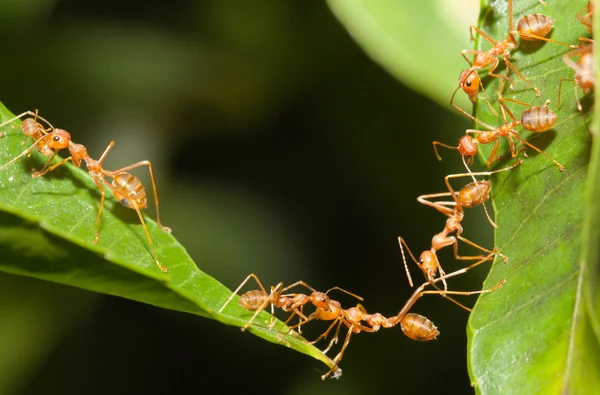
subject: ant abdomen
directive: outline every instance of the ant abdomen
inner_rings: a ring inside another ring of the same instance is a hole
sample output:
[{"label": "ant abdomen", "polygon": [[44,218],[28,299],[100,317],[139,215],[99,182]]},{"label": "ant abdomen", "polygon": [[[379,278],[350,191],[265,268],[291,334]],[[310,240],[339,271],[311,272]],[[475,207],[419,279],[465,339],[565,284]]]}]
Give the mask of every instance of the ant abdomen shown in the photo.
[{"label": "ant abdomen", "polygon": [[21,125],[21,129],[22,133],[29,137],[33,137],[35,141],[36,140],[40,139],[44,134],[45,129],[33,118],[27,118],[22,121]]},{"label": "ant abdomen", "polygon": [[251,290],[241,295],[239,301],[240,306],[249,311],[255,311],[262,307],[265,301],[265,294],[260,290]]},{"label": "ant abdomen", "polygon": [[521,119],[521,123],[524,128],[529,131],[534,132],[544,132],[548,130],[553,127],[557,119],[557,115],[545,105],[543,106],[534,106],[530,108],[523,112]]},{"label": "ant abdomen", "polygon": [[[145,189],[140,180],[136,177],[128,173],[123,172],[116,175],[113,179],[112,184],[115,188],[114,193],[115,197],[119,200],[122,205],[129,208],[137,208],[142,209],[147,207],[147,201]],[[135,202],[135,207],[133,203],[133,202]]]},{"label": "ant abdomen", "polygon": [[529,41],[533,41],[538,40],[538,37],[544,37],[552,30],[554,22],[552,18],[542,14],[529,14],[531,15],[526,15],[519,19],[517,23],[517,30],[520,34],[521,39]]},{"label": "ant abdomen", "polygon": [[421,315],[413,313],[408,313],[401,319],[401,328],[404,334],[411,339],[417,341],[429,341],[435,339],[439,334],[439,332],[431,320]]},{"label": "ant abdomen", "polygon": [[478,181],[468,184],[459,191],[458,199],[463,207],[470,208],[479,205],[483,203],[489,199],[489,194],[491,187],[491,182],[486,180],[484,181]]}]

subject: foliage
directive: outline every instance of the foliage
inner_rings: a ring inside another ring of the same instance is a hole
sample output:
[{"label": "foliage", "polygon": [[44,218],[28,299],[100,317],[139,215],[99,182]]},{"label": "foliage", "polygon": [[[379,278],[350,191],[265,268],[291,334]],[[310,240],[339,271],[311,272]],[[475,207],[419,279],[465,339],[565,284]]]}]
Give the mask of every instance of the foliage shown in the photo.
[{"label": "foliage", "polygon": [[[585,121],[577,111],[572,82],[563,84],[560,109],[556,105],[560,79],[572,78],[572,71],[561,59],[569,49],[553,43],[526,42],[522,41],[512,57],[515,65],[543,94],[538,98],[514,73],[515,89],[504,96],[535,105],[542,105],[547,98],[552,101],[551,107],[559,117],[552,131],[536,134],[523,132],[522,136],[564,165],[566,170],[562,173],[546,156],[527,149],[529,156],[521,166],[508,174],[499,174],[493,184],[495,213],[498,226],[495,245],[510,258],[509,264],[497,259],[483,287],[491,286],[501,279],[506,279],[506,284],[497,292],[480,298],[469,320],[469,364],[473,384],[478,392],[486,394],[515,393],[593,393],[600,384],[600,368],[598,364],[598,343],[588,317],[588,305],[583,299],[589,288],[586,272],[598,263],[590,260],[582,246],[582,221],[589,209],[584,199],[592,139],[588,134]],[[515,18],[534,12],[557,16],[552,39],[567,43],[578,43],[577,38],[586,34],[585,28],[573,16],[585,9],[585,2],[555,3],[533,9],[521,3],[515,5]],[[505,6],[496,4],[483,8],[481,27],[493,37],[503,37],[509,29]],[[477,117],[487,123],[499,125],[498,119],[481,99],[477,108]],[[487,78],[484,82],[488,97],[495,99],[500,80]],[[490,44],[479,37],[479,48],[488,49]],[[586,116],[590,121],[591,105],[586,99]],[[520,106],[510,105],[518,115],[521,111]],[[482,153],[485,159],[490,155],[489,147]],[[502,164],[510,163],[505,154]]]},{"label": "foliage", "polygon": [[[2,251],[1,269],[8,273],[23,275],[112,295],[119,296],[165,308],[212,318],[229,325],[244,326],[252,313],[240,307],[236,299],[221,313],[217,312],[230,295],[230,291],[216,280],[199,270],[182,245],[170,234],[163,230],[152,220],[146,218],[146,223],[162,265],[168,268],[168,273],[161,272],[152,258],[149,245],[135,211],[124,208],[113,198],[106,198],[100,224],[100,238],[97,245],[92,244],[95,234],[95,221],[100,195],[92,178],[87,172],[74,166],[70,162],[39,178],[32,178],[31,170],[42,165],[47,159],[35,149],[30,158],[26,157],[10,165],[0,173],[0,247]],[[294,331],[282,341],[278,330],[287,331],[281,324],[270,330],[259,324],[249,327],[251,332],[269,341],[282,344],[321,360],[329,366],[334,364],[321,351],[307,343]],[[22,152],[24,137],[19,128],[21,122],[17,121],[4,127],[3,145],[0,149],[0,163],[7,163]],[[0,110],[3,122],[14,117],[3,105]],[[255,322],[270,322],[270,316],[263,311]],[[111,196],[110,190],[106,190],[106,196]]]}]

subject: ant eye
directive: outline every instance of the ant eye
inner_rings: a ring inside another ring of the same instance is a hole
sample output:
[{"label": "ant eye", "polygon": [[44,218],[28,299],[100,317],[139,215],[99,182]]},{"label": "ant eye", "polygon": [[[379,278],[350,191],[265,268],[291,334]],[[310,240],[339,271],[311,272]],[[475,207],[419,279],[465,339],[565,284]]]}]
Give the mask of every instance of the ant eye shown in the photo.
[{"label": "ant eye", "polygon": [[467,87],[471,87],[472,85],[471,81],[469,79],[468,81],[467,79],[466,84]]},{"label": "ant eye", "polygon": [[57,142],[60,141],[60,137],[59,136],[55,136],[54,135],[53,140]]}]

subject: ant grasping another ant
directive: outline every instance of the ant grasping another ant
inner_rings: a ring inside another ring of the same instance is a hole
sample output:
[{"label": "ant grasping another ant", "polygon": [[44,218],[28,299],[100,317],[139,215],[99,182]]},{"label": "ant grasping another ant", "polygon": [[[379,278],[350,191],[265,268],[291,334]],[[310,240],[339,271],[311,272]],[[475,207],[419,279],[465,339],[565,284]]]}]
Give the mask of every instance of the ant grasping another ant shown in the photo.
[{"label": "ant grasping another ant", "polygon": [[[294,328],[298,328],[298,332],[301,333],[301,325],[307,321],[307,317],[303,314],[303,307],[307,304],[312,303],[316,308],[328,306],[331,301],[327,295],[330,291],[338,290],[352,296],[361,301],[364,300],[359,296],[351,293],[339,287],[334,287],[323,293],[316,290],[303,281],[298,281],[288,286],[284,287],[282,282],[271,288],[271,292],[267,293],[261,282],[255,274],[251,273],[238,287],[227,300],[218,312],[221,314],[225,307],[230,303],[240,290],[252,277],[259,286],[261,290],[251,290],[246,292],[240,296],[239,303],[244,309],[255,312],[248,322],[240,329],[244,331],[249,327],[261,311],[263,311],[270,303],[271,307],[271,313],[274,317],[274,308],[280,308],[285,312],[290,312],[292,313],[283,324],[287,325],[296,314],[300,321]],[[287,291],[298,286],[302,286],[311,291],[310,295],[295,293],[283,294]],[[267,329],[272,329],[276,322],[273,318]]]},{"label": "ant grasping another ant", "polygon": [[[467,129],[465,135],[460,138],[457,146],[455,147],[436,141],[433,142],[434,149],[437,159],[442,160],[436,146],[440,146],[451,149],[458,150],[461,155],[469,160],[479,152],[478,144],[486,144],[494,142],[494,146],[490,155],[486,163],[488,167],[500,157],[495,155],[499,146],[499,138],[504,137],[508,139],[509,143],[511,156],[514,158],[527,147],[516,149],[514,139],[521,141],[524,145],[533,149],[537,152],[542,154],[552,161],[553,161],[560,171],[565,170],[563,166],[553,158],[520,136],[518,131],[515,128],[520,125],[527,130],[536,133],[544,132],[550,130],[554,125],[557,119],[557,115],[553,111],[548,108],[549,100],[542,106],[532,106],[522,113],[521,119],[517,120],[504,103],[504,101],[509,101],[528,106],[530,105],[516,100],[504,98],[501,93],[505,82],[502,82],[498,92],[498,100],[502,112],[502,116],[505,123],[501,127],[495,128],[480,120],[465,111],[461,109],[464,114],[479,124],[487,128],[487,131],[483,131],[471,129]],[[514,121],[508,122],[506,118],[507,112]]]},{"label": "ant grasping another ant", "polygon": [[[405,246],[412,259],[422,271],[428,281],[432,284],[435,277],[438,272],[442,278],[445,274],[437,257],[437,251],[453,244],[453,253],[456,260],[479,260],[485,258],[484,256],[459,256],[458,251],[458,239],[470,245],[491,256],[498,253],[497,249],[489,250],[461,236],[464,229],[461,224],[464,217],[464,208],[484,204],[489,198],[489,183],[476,181],[462,188],[459,192],[455,192],[450,184],[449,178],[471,177],[475,180],[474,176],[489,176],[496,173],[510,170],[520,165],[523,161],[518,161],[507,168],[486,172],[452,174],[445,177],[445,182],[450,192],[425,195],[420,196],[417,200],[423,204],[437,209],[448,217],[444,229],[433,237],[431,243],[431,248],[422,252],[418,262],[403,237],[398,237],[399,244],[408,280],[412,288],[413,284],[404,251]],[[432,202],[428,199],[449,196],[453,197],[453,202]],[[485,209],[491,225],[496,226]],[[447,283],[443,280],[444,290],[447,290]],[[507,259],[503,254],[499,254],[506,263]],[[450,236],[454,231],[457,236]]]},{"label": "ant grasping another ant", "polygon": [[[467,94],[471,102],[475,103],[480,86],[485,99],[493,114],[498,115],[490,103],[477,71],[489,67],[487,75],[509,81],[512,89],[513,81],[507,76],[494,73],[499,63],[499,56],[503,57],[504,63],[534,90],[535,94],[539,97],[541,93],[533,83],[523,76],[509,60],[511,51],[517,47],[516,35],[520,35],[521,39],[529,41],[540,40],[554,43],[576,49],[576,46],[553,40],[545,37],[553,28],[554,21],[548,16],[541,14],[532,14],[523,16],[517,23],[517,30],[514,29],[513,8],[513,0],[508,0],[509,32],[504,40],[496,41],[476,26],[471,24],[469,29],[471,40],[474,40],[474,31],[493,45],[488,51],[472,50],[462,50],[461,54],[471,67],[461,72],[459,79],[459,85],[452,95],[450,103],[452,107],[461,110],[454,102],[454,96],[460,88]],[[473,61],[469,60],[468,55],[474,55]],[[545,5],[542,1],[539,2]]]},{"label": "ant grasping another ant", "polygon": [[[423,283],[413,294],[396,316],[386,318],[381,313],[368,314],[362,305],[347,309],[343,309],[339,302],[331,300],[328,306],[317,308],[302,325],[314,320],[333,321],[326,331],[313,341],[307,344],[314,344],[327,337],[334,327],[336,327],[335,333],[328,346],[322,352],[327,353],[333,344],[337,344],[342,325],[347,327],[348,331],[341,349],[333,360],[335,364],[327,373],[320,377],[324,380],[336,370],[350,341],[352,333],[368,332],[372,333],[378,331],[381,327],[390,328],[400,323],[404,334],[411,339],[419,341],[428,341],[436,338],[439,332],[433,323],[425,317],[414,313],[408,313],[419,298],[426,294],[438,294],[447,298],[468,311],[472,311],[447,295],[469,295],[489,293],[494,291],[504,284],[506,280],[501,280],[497,285],[489,289],[478,291],[455,291],[439,290],[431,291],[423,289],[428,286],[463,273],[490,259],[491,255],[467,267],[437,278],[430,282]],[[290,330],[296,329],[293,325]],[[365,321],[366,325],[361,323]]]},{"label": "ant grasping another ant", "polygon": [[[86,163],[87,168],[101,194],[101,200],[95,225],[96,231],[95,238],[91,243],[95,244],[99,241],[100,219],[104,203],[105,193],[103,185],[109,188],[117,200],[126,207],[136,210],[149,244],[154,261],[161,271],[166,272],[167,268],[159,263],[153,243],[140,210],[147,207],[147,199],[145,189],[139,179],[126,172],[139,167],[147,166],[151,177],[157,216],[157,222],[162,229],[170,233],[171,229],[163,225],[160,219],[159,202],[153,169],[149,161],[141,161],[115,171],[110,171],[103,168],[102,163],[114,145],[114,141],[111,141],[98,161],[89,157],[85,146],[73,142],[70,135],[66,130],[54,128],[49,122],[38,116],[36,110],[35,114],[29,111],[21,114],[1,124],[0,127],[28,115],[34,115],[35,119],[27,118],[21,124],[22,132],[27,136],[36,139],[32,145],[16,157],[0,167],[0,171],[4,169],[22,157],[29,154],[36,149],[46,156],[51,156],[40,171],[34,171],[32,176],[36,178],[42,176],[71,160],[75,166],[80,167],[82,162]],[[56,153],[63,149],[69,149],[70,156],[53,165],[51,163]],[[48,124],[49,128],[45,128],[36,121],[38,117]],[[112,178],[112,183],[107,182],[104,177]]]}]

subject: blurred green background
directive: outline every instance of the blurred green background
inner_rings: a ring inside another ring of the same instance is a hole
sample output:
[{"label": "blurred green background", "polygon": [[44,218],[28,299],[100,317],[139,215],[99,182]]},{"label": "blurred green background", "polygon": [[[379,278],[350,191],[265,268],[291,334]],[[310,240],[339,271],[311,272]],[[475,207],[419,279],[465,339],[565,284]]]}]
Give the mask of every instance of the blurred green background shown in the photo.
[{"label": "blurred green background", "polygon": [[[154,163],[164,219],[201,269],[233,289],[252,271],[267,285],[303,280],[322,291],[337,285],[364,297],[368,311],[395,315],[410,294],[396,237],[404,236],[416,255],[430,246],[431,236],[443,229],[445,217],[415,202],[417,195],[444,191],[443,175],[462,171],[459,155],[448,150],[442,163],[436,160],[430,143],[435,139],[452,145],[471,123],[395,80],[361,50],[323,2],[283,0],[81,1],[30,0],[0,2],[0,30],[2,34],[1,100],[14,113],[37,109],[56,126],[69,130],[75,141],[87,146],[92,156],[98,156],[112,139],[117,143],[105,165],[112,170],[146,158]],[[340,380],[320,381],[326,366],[306,356],[212,321],[117,298],[2,274],[0,282],[0,394],[157,394],[212,393],[211,387],[220,386],[219,393],[342,394],[471,392],[466,366],[466,312],[436,296],[422,298],[412,311],[428,316],[442,332],[434,342],[418,343],[407,339],[398,327],[354,336],[341,365],[344,374]],[[492,230],[478,208],[466,218],[465,236],[483,245],[492,246]],[[480,289],[485,268],[453,282],[454,289]],[[439,254],[446,272],[460,267],[447,250]],[[305,330],[308,338],[315,338],[328,324],[318,322]],[[449,101],[452,92],[433,83],[428,87]],[[468,26],[463,23],[464,43],[452,44],[468,48]],[[448,72],[446,60],[439,57],[436,68]],[[423,40],[423,49],[432,44],[416,34],[406,40]],[[339,297],[345,306],[355,303],[351,298]],[[457,50],[453,63],[464,61]],[[412,263],[413,277],[422,279]],[[448,45],[440,35],[435,43]],[[414,20],[415,32],[424,27]],[[460,68],[449,72],[458,79]],[[470,10],[472,23],[478,10]]]}]

